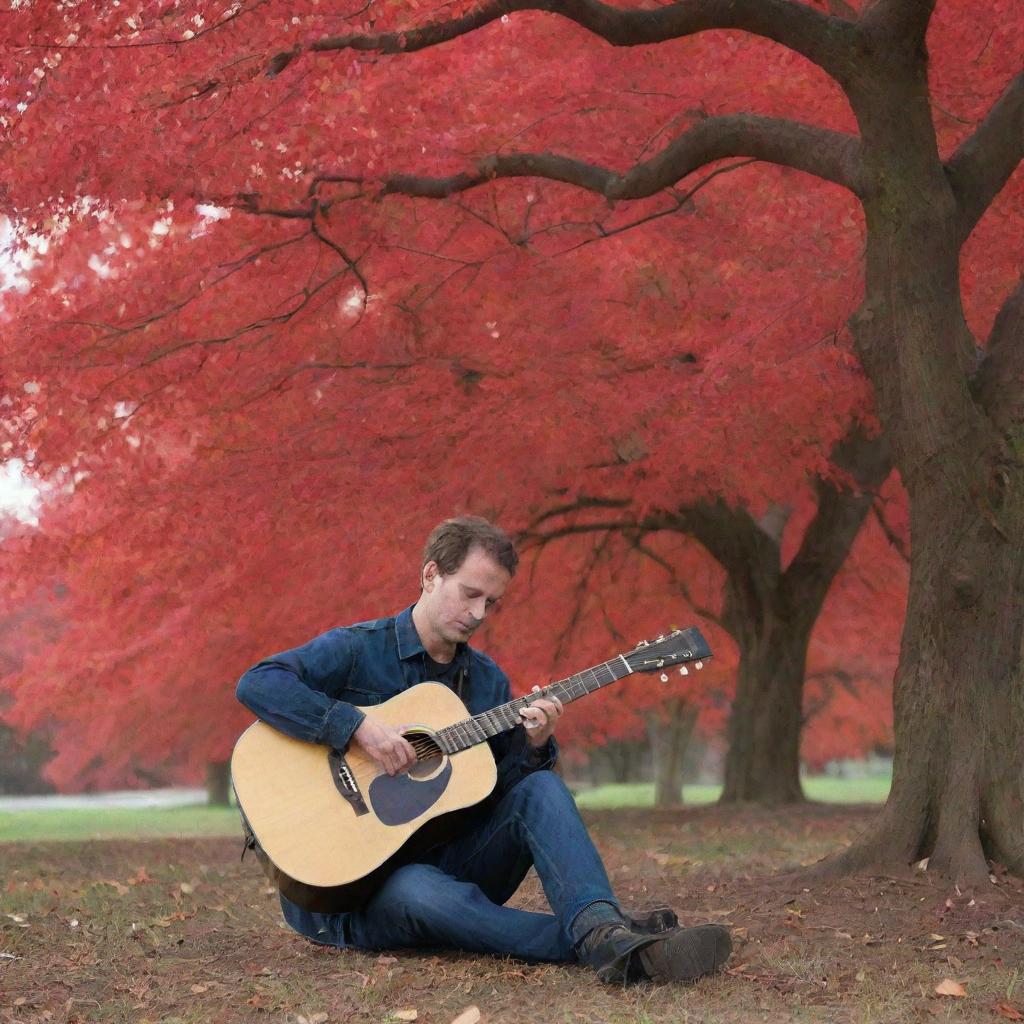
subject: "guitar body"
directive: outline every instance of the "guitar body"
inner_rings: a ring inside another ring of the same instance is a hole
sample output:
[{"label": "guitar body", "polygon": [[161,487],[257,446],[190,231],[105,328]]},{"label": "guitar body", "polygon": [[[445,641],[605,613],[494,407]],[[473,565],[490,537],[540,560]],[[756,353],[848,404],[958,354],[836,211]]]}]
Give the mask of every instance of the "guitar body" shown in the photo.
[{"label": "guitar body", "polygon": [[[244,816],[274,870],[270,872],[288,898],[307,909],[328,912],[358,909],[393,869],[423,848],[441,841],[451,832],[456,822],[445,817],[482,801],[493,789],[498,775],[489,747],[485,742],[450,755],[441,753],[423,759],[407,774],[390,777],[354,744],[345,752],[292,739],[262,722],[255,722],[238,740],[231,759],[232,783]],[[429,745],[429,736],[468,717],[462,701],[445,685],[427,682],[413,687],[383,703],[359,709]]]}]

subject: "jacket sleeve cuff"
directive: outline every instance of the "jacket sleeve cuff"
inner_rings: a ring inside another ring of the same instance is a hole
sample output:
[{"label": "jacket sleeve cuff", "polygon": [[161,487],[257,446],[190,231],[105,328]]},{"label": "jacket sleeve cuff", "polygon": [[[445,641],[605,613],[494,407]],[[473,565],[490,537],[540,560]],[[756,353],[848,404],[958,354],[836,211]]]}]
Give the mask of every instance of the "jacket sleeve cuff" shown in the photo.
[{"label": "jacket sleeve cuff", "polygon": [[354,733],[365,718],[365,714],[352,705],[342,701],[336,701],[327,711],[320,732],[318,742],[339,750],[345,750],[349,744]]},{"label": "jacket sleeve cuff", "polygon": [[536,770],[549,770],[553,768],[557,760],[558,754],[558,746],[554,737],[550,737],[543,746],[536,748],[531,745],[527,744],[526,760],[529,767]]}]

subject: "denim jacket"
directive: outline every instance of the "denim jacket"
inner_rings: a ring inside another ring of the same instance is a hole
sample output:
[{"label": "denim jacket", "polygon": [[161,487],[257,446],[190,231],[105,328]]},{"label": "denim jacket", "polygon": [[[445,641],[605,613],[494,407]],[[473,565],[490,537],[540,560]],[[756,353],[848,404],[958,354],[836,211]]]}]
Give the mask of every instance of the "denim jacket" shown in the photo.
[{"label": "denim jacket", "polygon": [[[396,616],[333,629],[296,648],[269,657],[248,670],[238,682],[237,697],[257,717],[295,739],[345,749],[365,715],[355,707],[376,705],[429,678],[426,674],[426,652],[413,623],[411,607]],[[555,740],[536,751],[528,745],[523,726],[488,739],[498,769],[497,796],[504,794],[527,773],[553,767],[558,754]],[[461,696],[473,716],[512,700],[508,678],[492,659],[462,643],[456,650],[457,667],[468,671],[468,684]]]}]

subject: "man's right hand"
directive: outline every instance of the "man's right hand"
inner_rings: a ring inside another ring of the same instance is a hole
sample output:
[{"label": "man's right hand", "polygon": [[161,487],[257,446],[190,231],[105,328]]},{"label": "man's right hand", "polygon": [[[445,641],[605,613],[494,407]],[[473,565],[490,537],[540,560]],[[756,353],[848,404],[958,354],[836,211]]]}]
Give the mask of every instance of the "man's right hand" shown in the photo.
[{"label": "man's right hand", "polygon": [[366,716],[353,734],[353,740],[366,754],[379,764],[391,776],[407,771],[416,761],[416,756],[412,747],[399,731],[383,722],[374,720]]}]

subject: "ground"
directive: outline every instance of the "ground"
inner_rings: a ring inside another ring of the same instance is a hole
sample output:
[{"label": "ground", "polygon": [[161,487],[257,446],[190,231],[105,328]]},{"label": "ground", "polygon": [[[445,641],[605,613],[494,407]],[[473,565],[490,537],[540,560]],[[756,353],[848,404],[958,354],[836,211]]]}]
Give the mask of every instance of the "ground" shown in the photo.
[{"label": "ground", "polygon": [[[586,815],[623,903],[634,908],[670,901],[688,925],[710,920],[731,926],[737,948],[728,972],[689,987],[643,985],[625,989],[600,986],[582,967],[541,966],[454,954],[368,954],[315,947],[283,927],[275,898],[251,857],[239,864],[240,842],[222,839],[0,844],[3,882],[0,922],[0,1021],[290,1022],[294,1024],[415,1021],[448,1024],[465,1012],[465,1022],[702,1022],[875,1022],[1024,1020],[1024,886],[998,873],[984,891],[962,892],[919,872],[902,877],[866,877],[810,887],[793,874],[780,875],[844,845],[878,812],[875,808],[811,805],[781,812],[703,808],[669,811],[589,811]],[[523,906],[542,908],[543,897],[532,875],[516,899]],[[945,986],[963,995],[938,995]]]}]

